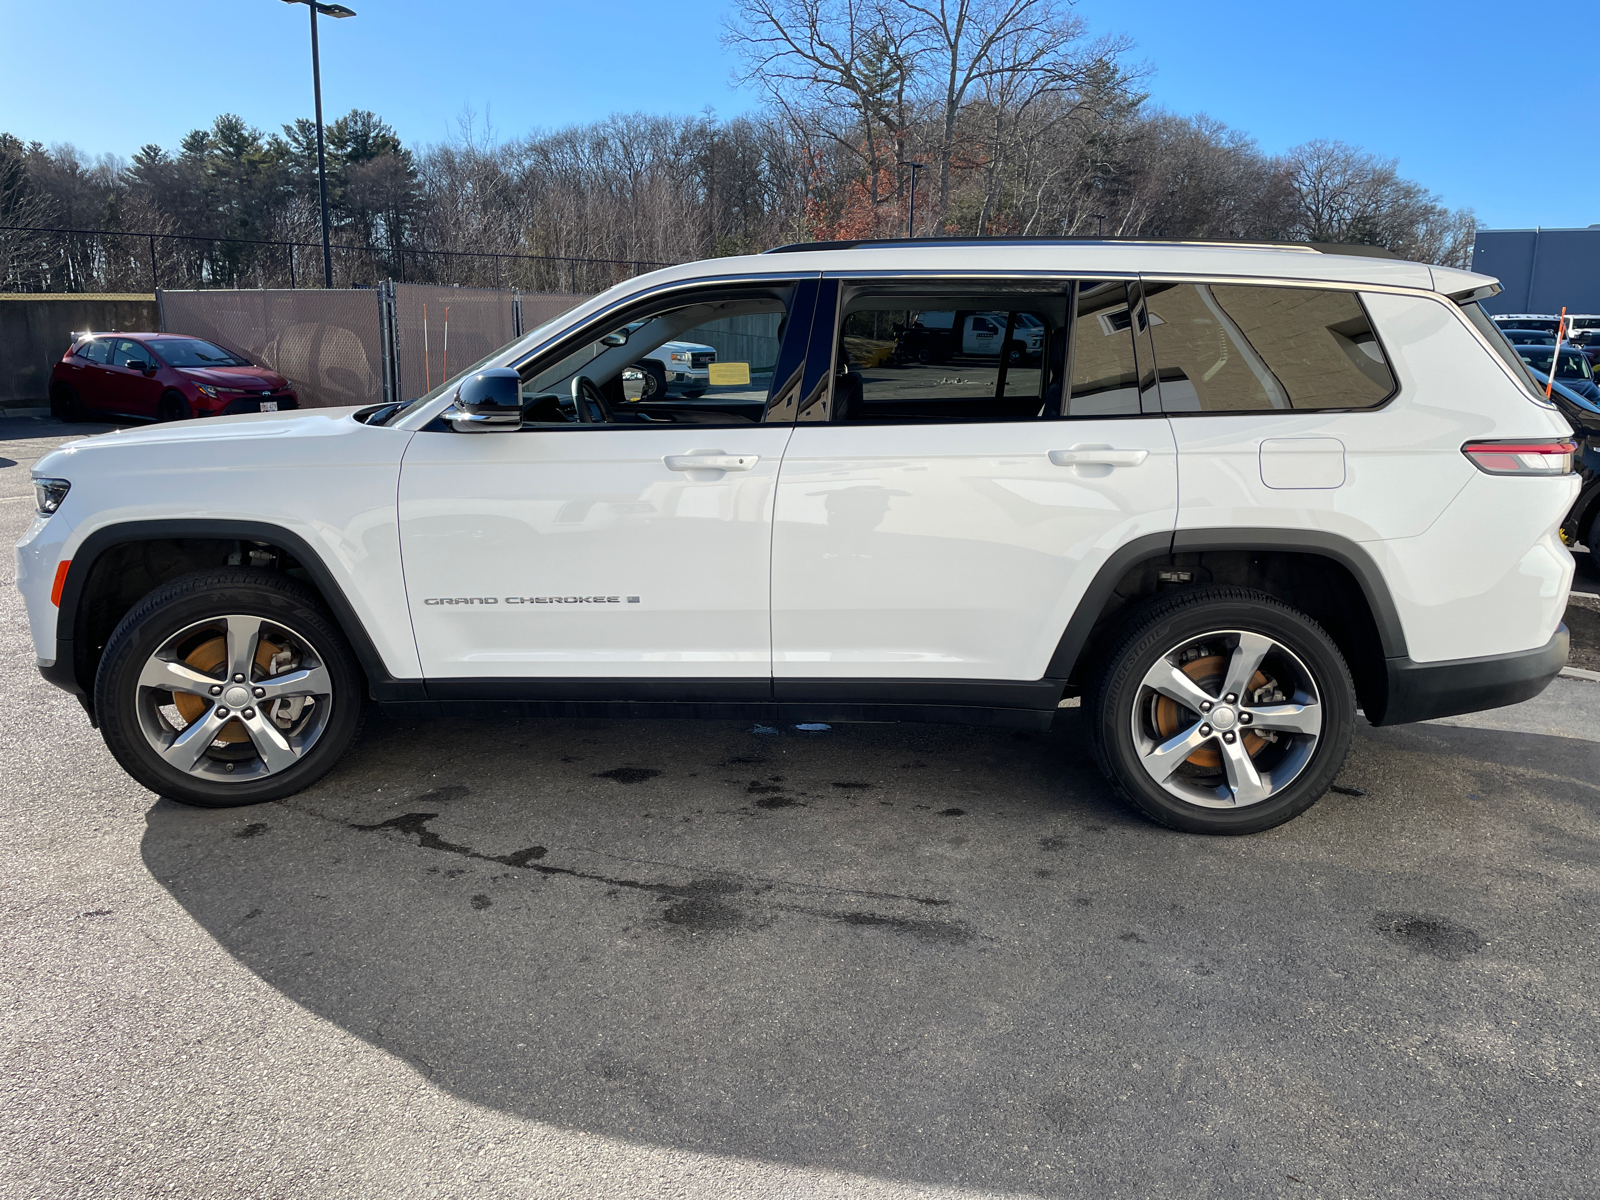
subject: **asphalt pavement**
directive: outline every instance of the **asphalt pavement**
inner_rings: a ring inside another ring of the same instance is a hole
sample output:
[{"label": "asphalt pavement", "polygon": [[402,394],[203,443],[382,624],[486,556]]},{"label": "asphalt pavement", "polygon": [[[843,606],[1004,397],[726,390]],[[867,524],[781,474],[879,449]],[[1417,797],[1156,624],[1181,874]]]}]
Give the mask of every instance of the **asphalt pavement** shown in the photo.
[{"label": "asphalt pavement", "polygon": [[[1359,731],[1338,790],[1290,825],[1247,839],[1199,839],[1158,828],[1118,804],[1090,763],[1077,709],[1063,709],[1050,733],[881,725],[763,731],[733,722],[527,721],[404,723],[375,716],[345,764],[314,789],[282,803],[210,812],[159,800],[119,772],[73,700],[38,679],[9,558],[0,563],[0,806],[5,822],[0,901],[0,1197],[520,1197],[1585,1197],[1595,1195],[1600,1059],[1600,683],[1563,679],[1529,705],[1447,723]],[[27,469],[64,431],[45,420],[0,421],[0,531],[15,541],[33,515]]]}]

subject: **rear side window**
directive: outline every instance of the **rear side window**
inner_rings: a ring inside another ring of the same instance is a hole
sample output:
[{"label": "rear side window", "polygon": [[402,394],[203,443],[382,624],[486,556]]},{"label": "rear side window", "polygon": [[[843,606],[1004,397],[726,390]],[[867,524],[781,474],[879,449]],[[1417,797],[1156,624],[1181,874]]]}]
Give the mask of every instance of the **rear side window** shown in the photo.
[{"label": "rear side window", "polygon": [[1139,379],[1134,346],[1134,316],[1130,309],[1128,287],[1123,281],[1098,282],[1087,281],[1078,285],[1071,340],[1071,386],[1063,415],[1070,417],[1101,417],[1138,415],[1141,411]]},{"label": "rear side window", "polygon": [[1168,413],[1271,411],[1319,411],[1369,408],[1383,403],[1395,392],[1394,376],[1358,296],[1353,292],[1321,288],[1219,284],[1148,284],[1146,300],[1163,408]]},{"label": "rear side window", "polygon": [[1023,421],[1056,416],[1069,299],[1067,286],[1056,292],[950,290],[872,294],[864,285],[845,303],[835,361],[833,422],[912,423]]},{"label": "rear side window", "polygon": [[1462,313],[1483,336],[1490,346],[1507,364],[1512,370],[1514,377],[1518,379],[1534,398],[1544,404],[1544,384],[1535,380],[1524,362],[1515,349],[1509,342],[1499,323],[1492,320],[1476,301],[1461,305]]},{"label": "rear side window", "polygon": [[93,339],[79,347],[77,352],[79,356],[90,362],[101,364],[108,364],[112,343],[107,339]]}]

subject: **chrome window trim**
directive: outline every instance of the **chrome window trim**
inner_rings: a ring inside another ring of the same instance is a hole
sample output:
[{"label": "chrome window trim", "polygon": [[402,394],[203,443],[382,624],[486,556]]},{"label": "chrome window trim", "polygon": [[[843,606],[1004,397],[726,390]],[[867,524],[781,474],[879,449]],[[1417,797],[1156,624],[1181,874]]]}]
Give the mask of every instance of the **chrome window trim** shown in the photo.
[{"label": "chrome window trim", "polygon": [[[619,309],[677,291],[708,286],[770,283],[806,279],[935,281],[974,278],[1030,282],[1047,279],[1075,282],[1087,279],[1319,288],[1425,298],[1446,307],[1520,394],[1528,395],[1524,385],[1447,295],[1428,287],[1384,283],[1218,272],[1063,271],[1058,269],[1004,270],[929,268],[905,269],[826,269],[724,273],[663,282],[640,291],[627,293],[563,327],[525,351],[514,345],[502,360],[487,365],[520,368],[567,336],[582,323],[602,320]],[[452,394],[446,391],[394,426],[415,431],[433,420],[453,403]],[[1382,407],[1400,398],[1405,390],[1397,378],[1397,390]],[[1554,409],[1554,405],[1529,396],[1530,402]],[[1374,324],[1374,333],[1383,344],[1383,335]],[[1379,410],[1315,410],[1342,412]]]}]

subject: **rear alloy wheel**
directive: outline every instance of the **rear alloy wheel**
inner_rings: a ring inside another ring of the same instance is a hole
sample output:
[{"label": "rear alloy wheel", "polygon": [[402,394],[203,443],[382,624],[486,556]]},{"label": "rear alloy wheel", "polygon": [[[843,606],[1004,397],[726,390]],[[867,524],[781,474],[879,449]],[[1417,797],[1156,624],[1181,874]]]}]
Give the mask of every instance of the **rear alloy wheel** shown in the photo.
[{"label": "rear alloy wheel", "polygon": [[95,683],[96,710],[108,748],[132,777],[163,796],[204,807],[229,807],[280,798],[305,788],[329,770],[354,740],[362,715],[360,675],[341,634],[310,591],[291,579],[259,571],[233,569],[182,576],[143,599],[122,621],[108,643]]},{"label": "rear alloy wheel", "polygon": [[1102,767],[1128,799],[1155,820],[1189,832],[1251,834],[1281,824],[1309,808],[1327,789],[1345,760],[1353,733],[1356,702],[1349,672],[1337,647],[1316,623],[1271,597],[1241,588],[1201,588],[1157,602],[1134,618],[1100,682],[1093,709],[1095,750]]}]

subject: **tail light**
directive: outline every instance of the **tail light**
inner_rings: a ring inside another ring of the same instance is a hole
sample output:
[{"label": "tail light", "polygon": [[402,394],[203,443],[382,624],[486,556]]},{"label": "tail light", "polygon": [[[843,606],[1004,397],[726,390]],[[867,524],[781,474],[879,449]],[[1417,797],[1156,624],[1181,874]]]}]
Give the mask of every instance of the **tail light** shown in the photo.
[{"label": "tail light", "polygon": [[1571,472],[1576,445],[1571,439],[1539,441],[1481,441],[1468,443],[1462,447],[1463,452],[1480,470],[1493,475],[1523,475],[1542,476],[1563,475]]}]

